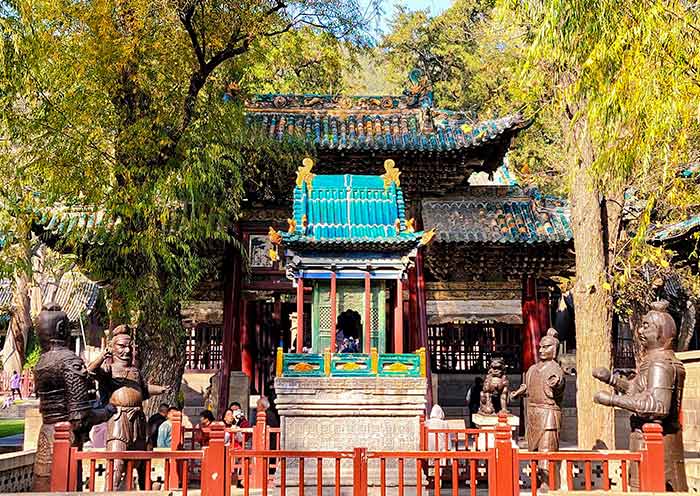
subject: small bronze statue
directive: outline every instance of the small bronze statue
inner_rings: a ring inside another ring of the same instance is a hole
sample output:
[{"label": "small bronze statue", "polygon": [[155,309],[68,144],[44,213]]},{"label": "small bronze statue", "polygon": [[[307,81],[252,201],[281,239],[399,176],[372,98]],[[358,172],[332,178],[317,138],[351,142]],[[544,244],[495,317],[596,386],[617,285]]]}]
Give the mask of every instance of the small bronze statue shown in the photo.
[{"label": "small bronze statue", "polygon": [[561,407],[565,385],[564,371],[556,361],[559,345],[558,334],[555,329],[550,328],[545,336],[541,338],[539,345],[539,362],[531,366],[526,373],[525,383],[510,395],[510,400],[526,395],[527,401],[526,437],[529,451],[558,451],[559,447],[561,420]]},{"label": "small bronze statue", "polygon": [[495,415],[498,411],[508,413],[507,406],[509,387],[509,381],[506,372],[506,365],[504,359],[500,357],[494,357],[491,361],[489,369],[483,383],[482,390],[480,396],[480,404],[478,413],[482,415]]},{"label": "small bronze statue", "polygon": [[[646,423],[656,422],[662,426],[664,439],[665,471],[667,489],[677,492],[688,492],[684,463],[684,452],[681,426],[679,420],[685,376],[684,366],[675,356],[674,349],[677,333],[676,323],[667,311],[668,302],[660,301],[652,304],[652,309],[643,317],[641,326],[637,331],[643,354],[641,361],[638,365],[636,376],[631,381],[615,375],[605,368],[598,368],[593,371],[593,377],[612,386],[618,394],[614,396],[605,391],[599,391],[593,399],[598,404],[626,409],[632,412],[630,420],[631,428],[629,446],[631,451],[640,451],[644,445],[642,427]],[[630,485],[633,490],[639,490],[639,473],[637,464],[632,464],[630,471]]]},{"label": "small bronze statue", "polygon": [[87,439],[91,427],[105,421],[117,411],[111,404],[99,409],[96,396],[94,380],[90,376],[83,361],[68,347],[70,333],[68,316],[58,305],[50,303],[44,306],[38,317],[37,332],[41,349],[41,354],[34,371],[42,421],[34,467],[33,492],[48,492],[50,488],[50,476],[53,459],[54,429],[58,422],[70,422],[72,426],[71,439],[73,446],[80,448]]},{"label": "small bronze statue", "polygon": [[[106,446],[106,451],[145,450],[147,441],[147,422],[142,407],[142,402],[151,396],[162,394],[170,390],[168,387],[146,384],[141,372],[133,363],[134,351],[128,326],[120,325],[113,330],[110,346],[88,367],[97,377],[101,388],[108,398],[109,403],[116,408],[117,414],[108,420]],[[124,460],[114,460],[114,487],[118,488],[124,473]],[[143,466],[139,466],[140,484],[143,488],[145,477]]]}]

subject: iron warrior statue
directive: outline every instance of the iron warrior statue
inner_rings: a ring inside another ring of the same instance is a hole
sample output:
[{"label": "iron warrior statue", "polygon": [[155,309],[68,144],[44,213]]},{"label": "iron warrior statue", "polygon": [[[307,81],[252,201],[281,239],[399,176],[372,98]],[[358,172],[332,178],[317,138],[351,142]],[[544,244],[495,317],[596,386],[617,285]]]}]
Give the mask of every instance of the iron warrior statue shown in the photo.
[{"label": "iron warrior statue", "polygon": [[[116,408],[116,414],[108,420],[106,445],[107,451],[146,450],[147,422],[141,403],[152,395],[158,395],[167,392],[170,388],[146,383],[141,372],[134,364],[134,347],[128,326],[120,325],[113,330],[110,345],[89,367],[90,371],[96,375],[100,384],[100,389],[108,399],[109,404]],[[124,460],[115,460],[114,469],[114,487],[118,488],[124,471]],[[143,488],[144,478],[143,467],[139,467],[140,484]]]},{"label": "iron warrior statue", "polygon": [[[612,375],[608,369],[600,368],[593,370],[593,377],[612,386],[618,394],[614,395],[600,390],[593,399],[598,404],[626,409],[632,412],[630,440],[629,446],[631,451],[640,451],[643,446],[642,426],[646,423],[655,422],[662,426],[664,439],[665,473],[667,488],[675,492],[688,492],[684,463],[684,452],[681,427],[679,419],[685,376],[684,365],[675,357],[674,350],[677,333],[675,322],[666,310],[668,303],[664,301],[652,303],[652,309],[643,317],[641,326],[637,331],[644,355],[638,365],[637,374],[631,381]],[[634,491],[639,489],[639,472],[636,464],[632,464],[630,471],[630,485]]]},{"label": "iron warrior statue", "polygon": [[89,374],[83,361],[67,347],[70,334],[68,317],[57,304],[46,304],[38,316],[37,331],[41,349],[41,354],[34,371],[37,391],[43,423],[39,435],[34,469],[33,492],[48,492],[50,488],[50,475],[52,462],[55,424],[59,422],[70,422],[72,426],[71,439],[73,446],[80,447],[87,437],[92,426],[103,422],[116,412],[116,408],[110,405],[98,409],[94,380]]},{"label": "iron warrior statue", "polygon": [[510,395],[511,400],[523,395],[527,396],[527,406],[526,433],[529,451],[558,451],[559,447],[561,420],[561,407],[565,385],[564,371],[556,361],[559,344],[558,334],[555,329],[550,328],[545,336],[541,338],[539,345],[539,362],[531,366],[526,373],[525,383]]},{"label": "iron warrior statue", "polygon": [[498,411],[508,413],[507,405],[509,390],[509,381],[506,372],[506,365],[504,359],[500,357],[494,357],[491,361],[490,366],[484,381],[480,397],[480,405],[478,413],[482,415],[495,415]]}]

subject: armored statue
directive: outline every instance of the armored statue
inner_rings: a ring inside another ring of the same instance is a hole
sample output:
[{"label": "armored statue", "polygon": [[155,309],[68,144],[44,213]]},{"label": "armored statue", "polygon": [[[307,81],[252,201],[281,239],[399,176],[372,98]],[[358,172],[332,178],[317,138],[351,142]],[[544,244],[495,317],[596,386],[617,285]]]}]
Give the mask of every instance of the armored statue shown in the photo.
[{"label": "armored statue", "polygon": [[[621,408],[632,412],[630,419],[631,427],[629,447],[633,451],[640,451],[643,446],[642,426],[646,423],[659,423],[663,428],[666,487],[675,492],[688,492],[684,463],[684,452],[681,426],[679,420],[685,376],[684,365],[675,357],[674,350],[677,334],[675,322],[667,310],[668,303],[664,301],[652,303],[652,309],[643,317],[641,326],[637,331],[643,354],[634,379],[628,380],[613,374],[606,368],[598,368],[593,371],[594,378],[612,386],[618,394],[613,395],[605,391],[598,392],[594,398],[595,402],[602,405]],[[630,485],[634,491],[639,489],[639,474],[637,465],[633,464],[630,470]]]},{"label": "armored statue", "polygon": [[57,304],[46,304],[38,316],[37,331],[41,349],[41,354],[34,372],[42,419],[42,424],[39,434],[34,469],[33,492],[48,492],[50,488],[50,478],[53,450],[55,425],[59,422],[71,422],[71,441],[73,446],[80,447],[87,439],[91,426],[104,422],[117,411],[111,404],[99,409],[96,396],[94,379],[90,377],[84,362],[68,348],[70,333],[68,317]]},{"label": "armored statue", "polygon": [[509,382],[506,373],[506,365],[504,359],[500,357],[494,357],[491,361],[489,369],[485,378],[480,396],[480,405],[478,413],[482,415],[493,415],[498,411],[507,413],[507,405],[509,389]]},{"label": "armored statue", "polygon": [[[134,364],[134,347],[128,326],[120,325],[113,330],[110,346],[89,366],[89,370],[97,376],[102,393],[116,409],[116,414],[108,420],[106,446],[107,451],[146,450],[147,437],[147,422],[141,403],[152,395],[159,395],[171,389],[157,385],[150,385],[145,382],[141,372]],[[115,460],[114,469],[114,488],[119,487],[124,470],[123,460]],[[139,477],[143,488],[144,478],[143,467],[139,467]]]},{"label": "armored statue", "polygon": [[559,345],[558,334],[555,329],[550,328],[545,336],[541,338],[539,345],[539,362],[531,366],[526,373],[524,384],[511,394],[511,400],[521,396],[527,396],[527,407],[526,434],[529,451],[558,451],[559,447],[561,420],[561,407],[565,385],[564,371],[556,360]]}]

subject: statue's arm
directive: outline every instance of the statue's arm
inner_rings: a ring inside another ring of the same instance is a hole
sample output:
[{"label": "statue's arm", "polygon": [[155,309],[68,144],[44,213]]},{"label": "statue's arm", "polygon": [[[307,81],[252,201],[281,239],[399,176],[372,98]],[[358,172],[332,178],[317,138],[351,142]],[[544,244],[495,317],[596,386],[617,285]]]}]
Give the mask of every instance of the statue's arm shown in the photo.
[{"label": "statue's arm", "polygon": [[147,389],[149,396],[161,395],[169,391],[172,388],[168,387],[159,385],[147,384]]},{"label": "statue's arm", "polygon": [[104,422],[116,412],[116,408],[111,403],[99,408],[93,407],[97,402],[95,397],[94,382],[83,362],[77,357],[72,362],[65,365],[63,369],[64,379],[66,386],[66,401],[68,409],[69,419],[75,429],[88,429],[94,425]]},{"label": "statue's arm", "polygon": [[511,392],[509,396],[511,401],[520,397],[526,397],[527,395],[527,384],[525,383],[519,386],[515,391]]},{"label": "statue's arm", "polygon": [[675,377],[675,372],[672,367],[668,367],[662,364],[650,364],[647,379],[647,389],[641,393],[612,396],[603,392],[599,392],[594,400],[599,403],[624,409],[643,417],[647,417],[651,420],[659,420],[665,418],[670,411]]},{"label": "statue's arm", "polygon": [[631,383],[626,379],[618,375],[614,375],[608,368],[600,367],[593,370],[593,376],[600,381],[613,387],[614,390],[619,393],[626,394],[630,389]]},{"label": "statue's arm", "polygon": [[87,369],[89,373],[93,375],[99,380],[104,379],[108,372],[103,368],[104,363],[107,358],[111,357],[111,351],[107,348],[102,351],[98,357],[88,364]]},{"label": "statue's arm", "polygon": [[669,367],[662,364],[651,364],[649,368],[647,380],[647,388],[644,392],[636,394],[615,397],[616,406],[633,411],[643,416],[656,420],[664,419],[670,411],[675,379],[675,372],[672,367]]}]

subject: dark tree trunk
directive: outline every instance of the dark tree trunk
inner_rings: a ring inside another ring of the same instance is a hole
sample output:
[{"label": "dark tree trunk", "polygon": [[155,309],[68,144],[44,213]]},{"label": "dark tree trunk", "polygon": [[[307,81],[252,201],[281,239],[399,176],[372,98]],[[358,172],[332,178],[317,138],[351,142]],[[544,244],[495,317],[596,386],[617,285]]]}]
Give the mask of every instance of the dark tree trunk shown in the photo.
[{"label": "dark tree trunk", "polygon": [[30,309],[31,303],[29,292],[30,288],[28,277],[23,273],[15,276],[15,283],[12,298],[12,304],[11,315],[6,342],[3,348],[3,367],[4,373],[8,378],[12,375],[14,371],[21,373],[26,357],[26,347],[27,341],[32,325]]},{"label": "dark tree trunk", "polygon": [[156,304],[148,306],[152,308],[148,315],[144,315],[137,330],[138,358],[140,368],[146,380],[150,384],[173,387],[170,391],[162,395],[154,396],[144,403],[144,409],[148,417],[155,412],[159,404],[164,402],[170,405],[176,405],[186,362],[185,351],[185,335],[180,318],[180,304]]}]

